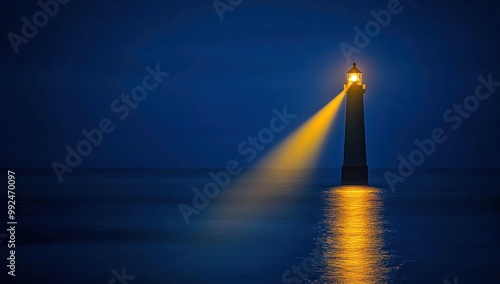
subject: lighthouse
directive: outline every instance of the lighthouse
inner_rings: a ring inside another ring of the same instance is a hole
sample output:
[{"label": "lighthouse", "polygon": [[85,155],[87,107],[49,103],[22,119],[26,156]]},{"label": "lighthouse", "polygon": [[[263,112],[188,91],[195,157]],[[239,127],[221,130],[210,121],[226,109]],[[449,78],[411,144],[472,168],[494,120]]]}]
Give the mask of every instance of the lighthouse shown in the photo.
[{"label": "lighthouse", "polygon": [[342,185],[364,185],[368,184],[368,169],[366,161],[365,121],[364,116],[364,103],[363,96],[367,87],[363,83],[362,72],[356,67],[356,63],[353,63],[353,67],[347,72],[347,84],[343,87],[347,88],[345,132],[344,155],[341,180]]}]

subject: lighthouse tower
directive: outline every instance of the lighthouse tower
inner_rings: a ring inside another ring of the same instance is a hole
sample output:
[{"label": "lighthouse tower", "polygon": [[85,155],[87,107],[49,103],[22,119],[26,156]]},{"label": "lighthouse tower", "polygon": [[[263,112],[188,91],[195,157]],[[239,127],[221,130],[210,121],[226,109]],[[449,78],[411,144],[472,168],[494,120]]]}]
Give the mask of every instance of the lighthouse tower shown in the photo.
[{"label": "lighthouse tower", "polygon": [[345,132],[344,159],[342,169],[342,185],[364,185],[368,184],[368,169],[366,161],[365,121],[364,116],[364,102],[363,97],[366,87],[362,80],[362,72],[356,67],[356,63],[353,63],[353,67],[347,72],[347,87],[350,86],[347,92],[346,109]]}]

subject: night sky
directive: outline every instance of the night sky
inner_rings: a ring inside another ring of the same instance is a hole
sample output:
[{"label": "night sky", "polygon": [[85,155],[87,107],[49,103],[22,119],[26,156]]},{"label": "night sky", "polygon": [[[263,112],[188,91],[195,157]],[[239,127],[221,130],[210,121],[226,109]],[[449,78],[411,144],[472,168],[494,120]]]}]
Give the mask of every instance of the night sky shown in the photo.
[{"label": "night sky", "polygon": [[[0,167],[50,168],[53,161],[64,162],[66,145],[73,147],[84,137],[81,131],[99,127],[101,119],[110,118],[116,128],[112,133],[104,135],[103,141],[81,164],[80,168],[209,168],[224,167],[227,161],[240,157],[236,146],[269,124],[274,108],[281,109],[286,105],[289,112],[298,115],[258,157],[264,157],[265,153],[309,118],[341,90],[352,63],[345,58],[340,47],[342,42],[353,45],[356,25],[362,29],[374,18],[369,11],[387,9],[388,1],[244,1],[220,19],[211,0],[171,1],[73,1],[59,7],[59,11],[25,44],[19,44],[17,55],[8,38],[10,32],[22,35],[22,16],[30,19],[41,9],[36,0],[26,1],[3,1],[0,5],[0,34],[4,37],[0,46],[1,128],[1,152]],[[352,56],[364,74],[368,166],[374,168],[395,168],[398,164],[398,155],[406,156],[416,148],[413,140],[429,138],[433,129],[441,127],[449,137],[423,164],[421,168],[500,168],[500,153],[498,149],[500,88],[487,99],[455,130],[443,118],[443,113],[474,93],[480,76],[500,82],[500,17],[493,1],[441,1],[401,0],[401,13],[392,15],[391,22],[359,53]],[[109,108],[112,102],[142,82],[147,66],[154,67],[170,74],[123,120]],[[338,168],[342,165],[343,127],[345,112],[340,112],[317,167]]]}]

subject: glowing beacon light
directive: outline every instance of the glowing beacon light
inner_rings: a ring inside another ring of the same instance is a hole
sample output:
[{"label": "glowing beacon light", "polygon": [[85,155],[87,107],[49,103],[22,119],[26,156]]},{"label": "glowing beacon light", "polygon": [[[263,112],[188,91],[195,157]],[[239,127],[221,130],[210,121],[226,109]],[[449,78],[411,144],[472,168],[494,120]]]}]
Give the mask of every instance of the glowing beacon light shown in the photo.
[{"label": "glowing beacon light", "polygon": [[353,63],[353,67],[347,72],[347,83],[348,84],[344,85],[344,90],[349,84],[352,85],[362,85],[362,89],[366,89],[366,84],[365,86],[362,82],[362,72],[356,67],[356,63]]}]

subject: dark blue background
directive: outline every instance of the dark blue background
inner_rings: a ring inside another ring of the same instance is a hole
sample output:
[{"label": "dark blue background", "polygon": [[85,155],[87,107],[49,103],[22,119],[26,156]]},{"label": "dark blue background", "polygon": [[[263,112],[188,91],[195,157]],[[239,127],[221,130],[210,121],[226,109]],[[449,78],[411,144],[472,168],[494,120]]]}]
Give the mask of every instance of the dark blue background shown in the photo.
[{"label": "dark blue background", "polygon": [[[20,33],[23,15],[29,18],[40,9],[36,1],[3,1],[0,5],[0,34],[4,37],[0,46],[1,131],[1,167],[50,167],[51,161],[64,161],[66,144],[74,147],[83,137],[80,130],[95,128],[103,117],[111,117],[116,124],[116,131],[104,137],[104,141],[80,166],[87,168],[188,168],[223,167],[227,161],[239,157],[236,148],[238,144],[267,125],[274,107],[281,108],[285,105],[299,117],[273,143],[290,133],[340,91],[349,65],[338,46],[342,42],[353,43],[355,25],[362,28],[372,17],[369,11],[387,8],[387,1],[244,1],[221,22],[210,0],[198,1],[73,1],[60,8],[59,13],[15,54],[7,37],[8,32]],[[499,168],[498,134],[500,91],[494,94],[455,132],[441,118],[445,110],[474,92],[478,76],[492,74],[494,80],[500,81],[498,29],[500,25],[496,3],[489,1],[444,1],[402,0],[403,9],[355,59],[363,72],[366,85],[366,117],[369,166],[377,168],[396,167],[398,155],[407,156],[415,147],[412,140],[430,137],[432,129],[443,126],[450,137],[422,167],[437,168]],[[146,66],[156,66],[171,74],[160,87],[151,93],[125,121],[119,121],[109,108],[112,101],[141,82]],[[335,168],[342,164],[343,116],[341,112],[318,167]]]}]

